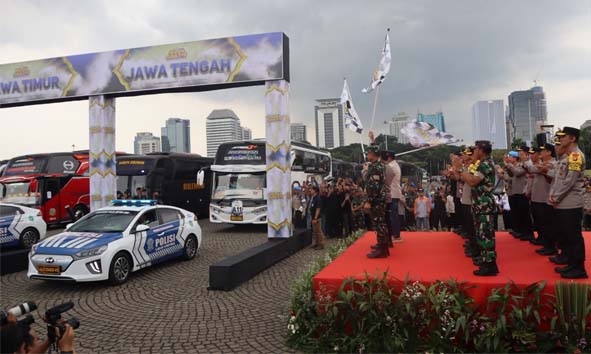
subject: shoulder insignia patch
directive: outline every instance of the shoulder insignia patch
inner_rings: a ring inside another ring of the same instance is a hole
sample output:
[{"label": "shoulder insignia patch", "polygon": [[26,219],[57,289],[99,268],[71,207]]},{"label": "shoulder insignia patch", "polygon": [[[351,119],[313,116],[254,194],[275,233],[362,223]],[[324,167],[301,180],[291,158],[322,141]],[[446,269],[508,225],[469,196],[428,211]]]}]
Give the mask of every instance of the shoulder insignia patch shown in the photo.
[{"label": "shoulder insignia patch", "polygon": [[577,152],[573,152],[569,154],[568,161],[568,170],[571,171],[575,171],[579,172],[582,171],[582,160],[580,154]]}]

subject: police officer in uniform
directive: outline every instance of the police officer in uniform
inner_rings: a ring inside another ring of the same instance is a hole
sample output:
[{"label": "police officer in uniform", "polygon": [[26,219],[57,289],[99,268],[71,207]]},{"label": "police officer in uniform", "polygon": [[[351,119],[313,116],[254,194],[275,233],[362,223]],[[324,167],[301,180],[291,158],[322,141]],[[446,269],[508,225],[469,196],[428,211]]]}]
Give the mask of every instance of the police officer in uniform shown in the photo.
[{"label": "police officer in uniform", "polygon": [[479,257],[475,260],[475,264],[480,267],[472,273],[477,276],[493,276],[498,274],[499,270],[496,261],[495,231],[493,225],[493,219],[496,207],[495,199],[493,194],[496,182],[495,169],[491,156],[492,150],[492,146],[489,141],[481,140],[475,142],[475,147],[473,155],[473,162],[468,171],[463,171],[460,176],[462,180],[472,188],[471,194],[472,198],[472,209],[476,238],[480,251]]},{"label": "police officer in uniform", "polygon": [[554,223],[554,214],[552,206],[548,202],[550,188],[553,178],[549,173],[555,167],[556,161],[555,149],[553,145],[546,143],[539,148],[539,156],[530,169],[531,173],[534,175],[532,184],[531,205],[531,210],[534,222],[538,230],[538,237],[539,245],[544,246],[536,251],[539,255],[549,256],[557,254],[555,230],[553,225]]},{"label": "police officer in uniform", "polygon": [[558,162],[554,179],[549,194],[549,202],[553,205],[557,223],[562,231],[560,237],[564,238],[564,249],[567,262],[566,266],[554,269],[565,279],[582,279],[588,277],[584,264],[585,260],[585,242],[583,237],[581,224],[583,215],[584,179],[585,156],[578,147],[579,129],[571,127],[565,127],[555,135],[557,135],[562,146],[563,154]]},{"label": "police officer in uniform", "polygon": [[367,156],[369,163],[365,172],[365,188],[367,199],[364,208],[369,211],[371,229],[375,231],[377,235],[377,244],[373,248],[372,252],[367,255],[368,258],[385,258],[389,256],[388,237],[388,229],[385,217],[386,202],[385,173],[385,165],[379,161],[380,155],[378,146],[372,144],[368,149]]},{"label": "police officer in uniform", "polygon": [[511,214],[514,233],[513,235],[517,238],[524,241],[529,241],[534,239],[533,232],[533,228],[531,219],[529,202],[525,194],[527,178],[526,174],[527,172],[523,165],[529,158],[529,148],[526,146],[522,146],[518,148],[519,158],[519,162],[512,164],[507,164],[508,173],[512,178],[513,205],[511,207]]},{"label": "police officer in uniform", "polygon": [[[473,258],[480,256],[480,249],[477,242],[472,205],[472,186],[461,179],[462,183],[462,191],[460,200],[463,217],[462,216],[463,224],[462,228],[465,232],[466,241],[465,248],[465,256]],[[464,170],[468,170],[474,161],[473,159],[474,147],[468,147],[463,151]]]}]

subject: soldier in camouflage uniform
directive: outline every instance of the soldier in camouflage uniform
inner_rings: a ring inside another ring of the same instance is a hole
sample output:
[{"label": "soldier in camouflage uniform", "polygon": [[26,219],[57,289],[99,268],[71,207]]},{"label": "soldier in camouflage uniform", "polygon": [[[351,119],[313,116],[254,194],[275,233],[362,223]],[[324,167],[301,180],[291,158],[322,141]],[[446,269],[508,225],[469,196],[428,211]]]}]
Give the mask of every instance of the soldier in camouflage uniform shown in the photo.
[{"label": "soldier in camouflage uniform", "polygon": [[476,141],[474,153],[473,157],[475,162],[470,166],[469,171],[464,171],[461,175],[461,179],[472,187],[472,209],[474,217],[474,224],[477,242],[480,249],[480,257],[475,262],[480,268],[474,271],[474,275],[481,276],[492,276],[497,275],[499,271],[496,262],[497,256],[495,246],[495,233],[492,220],[496,205],[493,193],[495,184],[495,168],[491,157],[492,147],[490,141]]},{"label": "soldier in camouflage uniform", "polygon": [[365,214],[363,209],[366,199],[362,189],[358,186],[353,192],[352,204],[353,224],[353,230],[355,231],[362,230],[366,229],[365,220]]},{"label": "soldier in camouflage uniform", "polygon": [[370,145],[368,152],[368,156],[369,164],[365,173],[365,189],[367,196],[367,200],[364,206],[365,210],[369,210],[372,230],[376,231],[377,237],[377,245],[373,248],[372,252],[368,254],[368,258],[385,258],[389,256],[388,239],[388,230],[385,217],[385,166],[379,160],[379,148],[375,145]]}]

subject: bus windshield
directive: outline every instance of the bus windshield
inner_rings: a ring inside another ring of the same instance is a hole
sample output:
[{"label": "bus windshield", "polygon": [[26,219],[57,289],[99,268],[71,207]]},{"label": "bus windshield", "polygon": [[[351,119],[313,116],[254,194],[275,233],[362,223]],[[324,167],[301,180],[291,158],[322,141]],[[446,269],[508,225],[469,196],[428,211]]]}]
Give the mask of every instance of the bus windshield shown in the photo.
[{"label": "bus windshield", "polygon": [[256,199],[263,199],[263,191],[265,187],[266,178],[264,173],[216,173],[213,198],[215,200],[219,200],[227,198]]},{"label": "bus windshield", "polygon": [[0,184],[0,201],[8,203],[12,203],[26,205],[36,205],[37,200],[36,193],[30,191],[30,182],[20,182],[16,183],[8,183]]},{"label": "bus windshield", "polygon": [[151,194],[149,189],[147,185],[147,176],[117,176],[117,192],[122,194],[122,198],[125,198],[125,193],[128,192],[130,193],[129,198],[137,198],[137,188],[141,187],[144,191],[143,198],[148,198]]},{"label": "bus windshield", "polygon": [[4,172],[4,176],[26,175],[29,174],[38,174],[43,172],[46,166],[48,159],[47,157],[28,157],[24,158],[21,158],[14,160],[9,161],[6,167]]}]

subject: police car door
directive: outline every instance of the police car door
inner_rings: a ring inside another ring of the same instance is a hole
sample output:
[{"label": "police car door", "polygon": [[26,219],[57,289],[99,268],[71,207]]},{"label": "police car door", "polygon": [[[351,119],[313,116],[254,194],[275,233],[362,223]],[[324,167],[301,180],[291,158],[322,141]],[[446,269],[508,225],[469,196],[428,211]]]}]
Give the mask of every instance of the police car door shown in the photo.
[{"label": "police car door", "polygon": [[158,207],[158,213],[161,224],[155,231],[157,233],[156,237],[155,250],[158,256],[158,260],[162,261],[182,255],[184,244],[184,240],[182,237],[184,226],[180,213],[175,209],[164,207]]},{"label": "police car door", "polygon": [[148,231],[139,232],[134,234],[135,239],[134,241],[133,254],[135,259],[134,262],[141,268],[149,266],[157,259],[157,255],[155,253],[155,245],[157,237],[157,230],[160,225],[160,222],[155,208],[146,211],[142,214],[135,225],[134,230],[137,226],[142,224],[149,227]]},{"label": "police car door", "polygon": [[21,221],[22,215],[18,208],[12,206],[0,205],[0,245],[5,246],[13,246],[18,244],[19,238],[19,234],[16,229],[16,225]]}]

